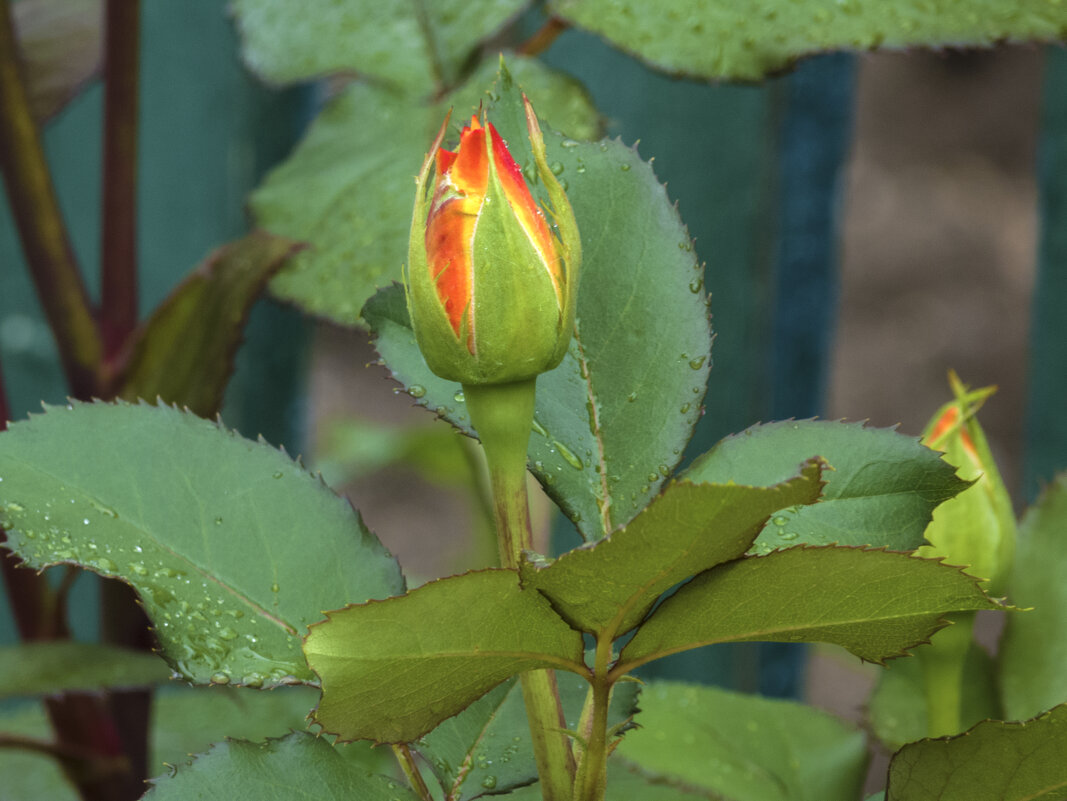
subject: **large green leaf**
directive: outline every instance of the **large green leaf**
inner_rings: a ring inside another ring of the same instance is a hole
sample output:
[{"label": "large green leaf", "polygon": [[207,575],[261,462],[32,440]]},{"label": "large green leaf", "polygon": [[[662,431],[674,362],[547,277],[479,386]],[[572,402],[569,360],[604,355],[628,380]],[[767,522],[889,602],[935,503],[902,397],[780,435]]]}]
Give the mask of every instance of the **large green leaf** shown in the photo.
[{"label": "large green leaf", "polygon": [[56,641],[0,646],[0,698],[11,696],[51,695],[71,691],[93,691],[108,688],[131,688],[163,683],[169,679],[169,672],[161,659],[153,654],[100,644]]},{"label": "large green leaf", "polygon": [[127,364],[120,381],[119,395],[128,400],[161,398],[164,402],[181,405],[205,418],[218,413],[250,310],[269,279],[297,247],[296,243],[257,231],[215,252],[174,290],[137,332]]},{"label": "large green leaf", "polygon": [[48,409],[47,413],[15,424],[0,437],[0,524],[6,528],[9,547],[35,569],[58,563],[76,564],[129,583],[138,592],[160,639],[162,654],[177,671],[192,681],[268,686],[313,679],[299,647],[307,625],[321,618],[322,610],[402,592],[403,581],[394,559],[365,527],[351,506],[284,454],[263,443],[244,440],[219,425],[164,406],[95,403]]},{"label": "large green leaf", "polygon": [[953,738],[925,740],[905,746],[895,754],[890,764],[886,801],[1062,801],[1067,795],[1067,705],[1062,705],[1026,723],[982,722],[966,733]]},{"label": "large green leaf", "polygon": [[784,507],[815,502],[822,487],[820,463],[813,461],[804,466],[801,476],[769,488],[737,485],[673,483],[625,527],[590,547],[572,550],[546,566],[541,562],[524,562],[519,571],[524,587],[540,590],[551,601],[556,611],[577,628],[613,638],[636,626],[661,594],[681,581],[721,563],[742,556],[771,514]]},{"label": "large green leaf", "polygon": [[955,476],[955,469],[913,438],[892,430],[867,428],[863,424],[810,420],[779,422],[754,426],[722,440],[692,464],[685,474],[688,480],[766,485],[792,476],[798,463],[815,455],[824,458],[832,469],[825,473],[826,485],[821,503],[782,511],[769,521],[752,549],[759,554],[801,543],[816,544],[866,545],[907,551],[918,547],[936,506],[969,486]]},{"label": "large green leaf", "polygon": [[322,699],[314,715],[318,724],[345,740],[372,739],[381,742],[409,742],[425,734],[443,720],[460,711],[508,677],[535,668],[556,668],[585,673],[581,635],[559,618],[539,593],[521,591],[515,571],[486,569],[428,583],[402,597],[363,604],[328,613],[327,620],[312,627],[304,646],[309,663],[322,680]]},{"label": "large green leaf", "polygon": [[[921,658],[892,660],[879,675],[877,684],[868,702],[868,721],[873,732],[892,752],[906,743],[925,738],[929,732],[923,672]],[[977,643],[971,643],[964,666],[960,716],[961,727],[969,727],[982,720],[1001,717],[997,694],[997,682],[992,659]],[[936,637],[932,647],[938,647]]]},{"label": "large green leaf", "polygon": [[295,798],[312,798],[324,801],[418,801],[413,793],[388,777],[371,775],[345,760],[327,740],[304,732],[294,732],[282,738],[261,743],[233,740],[214,745],[208,753],[198,756],[191,765],[179,768],[173,775],[156,778],[145,798],[154,801],[185,801],[196,798],[225,798],[234,801],[291,801]]},{"label": "large green leaf", "polygon": [[[259,224],[277,234],[310,243],[312,247],[293,258],[271,284],[271,292],[309,312],[343,325],[361,325],[360,310],[376,289],[401,278],[401,265],[406,261],[413,203],[415,198],[413,179],[449,108],[453,108],[453,125],[457,130],[484,99],[496,76],[496,65],[487,63],[458,90],[434,104],[420,105],[378,86],[357,83],[331,101],[317,119],[291,157],[272,172],[251,197],[251,208]],[[541,115],[555,127],[581,139],[597,136],[600,119],[579,83],[532,60],[514,57],[509,63]]]},{"label": "large green leaf", "polygon": [[877,550],[837,547],[801,547],[774,552],[764,557],[749,556],[712,569],[696,577],[656,609],[619,656],[626,670],[672,653],[714,643],[744,641],[807,642],[818,641],[839,644],[864,660],[882,663],[929,639],[930,635],[945,624],[945,613],[998,607],[984,595],[976,581],[958,569],[905,554]]},{"label": "large green leaf", "polygon": [[789,65],[799,57],[829,50],[861,50],[915,46],[988,46],[1001,41],[1056,40],[1067,37],[1067,9],[1056,0],[743,0],[666,0],[654,3],[637,0],[551,0],[551,10],[566,21],[599,34],[617,46],[670,73],[703,78],[758,80]]},{"label": "large green leaf", "polygon": [[[464,801],[531,783],[538,779],[528,723],[520,685],[517,679],[511,679],[488,693],[462,712],[443,722],[417,743],[418,752],[426,758],[447,796],[455,801]],[[589,685],[584,679],[569,673],[558,673],[557,683],[568,729],[576,730]],[[614,685],[609,710],[608,727],[622,723],[635,713],[639,684],[627,682]]]},{"label": "large green leaf", "polygon": [[[700,270],[688,234],[648,163],[618,141],[583,143],[546,132],[547,161],[557,167],[568,192],[582,237],[583,264],[574,341],[559,368],[539,376],[534,431],[528,448],[532,471],[588,540],[596,540],[629,521],[654,496],[677,462],[699,416],[710,364],[710,331]],[[432,375],[416,348],[400,289],[379,293],[364,310],[378,337],[376,346],[393,373],[420,402],[465,431],[470,428],[458,386]],[[519,90],[504,74],[490,114],[520,165],[533,163],[526,140]],[[771,484],[795,474],[799,458],[788,474],[764,483]]]},{"label": "large green leaf", "polygon": [[616,753],[652,775],[678,780],[691,787],[706,789],[733,801],[852,801],[859,796],[865,777],[867,757],[864,735],[826,713],[798,703],[736,693],[717,688],[669,682],[652,682],[643,691],[637,729],[625,735]]},{"label": "large green leaf", "polygon": [[310,0],[298,4],[287,0],[235,0],[233,7],[242,37],[245,62],[260,76],[272,82],[288,82],[312,79],[335,73],[354,73],[411,93],[424,94],[454,84],[476,44],[491,36],[529,4],[530,0],[440,0],[382,4],[376,0]]},{"label": "large green leaf", "polygon": [[41,122],[55,115],[95,77],[101,67],[103,0],[21,0],[10,8],[22,59],[30,103],[35,117]]},{"label": "large green leaf", "polygon": [[1067,472],[1059,475],[1025,516],[1020,526],[1015,563],[1010,586],[1010,597],[1013,603],[1027,610],[1010,616],[1000,648],[1000,680],[1005,714],[1012,720],[1026,719],[1067,700],[1067,552]]}]

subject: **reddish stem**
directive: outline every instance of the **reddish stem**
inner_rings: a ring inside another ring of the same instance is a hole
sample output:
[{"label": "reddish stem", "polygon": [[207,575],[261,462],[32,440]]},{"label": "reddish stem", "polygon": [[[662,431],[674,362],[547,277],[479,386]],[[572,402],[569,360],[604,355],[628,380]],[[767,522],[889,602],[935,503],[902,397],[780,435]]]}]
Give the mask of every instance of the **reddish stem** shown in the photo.
[{"label": "reddish stem", "polygon": [[72,394],[87,400],[98,390],[102,351],[100,337],[61,214],[35,120],[30,107],[8,0],[0,0],[0,159],[13,216],[37,293],[56,340],[60,357]]},{"label": "reddish stem", "polygon": [[104,61],[104,128],[101,278],[102,293],[100,319],[106,356],[109,361],[114,359],[137,324],[138,298],[136,231],[137,146],[138,141],[139,85],[140,0],[108,0],[106,7],[106,39]]},{"label": "reddish stem", "polygon": [[550,17],[543,26],[521,45],[518,49],[519,53],[529,56],[536,56],[546,51],[560,34],[569,28],[569,24],[558,17]]}]

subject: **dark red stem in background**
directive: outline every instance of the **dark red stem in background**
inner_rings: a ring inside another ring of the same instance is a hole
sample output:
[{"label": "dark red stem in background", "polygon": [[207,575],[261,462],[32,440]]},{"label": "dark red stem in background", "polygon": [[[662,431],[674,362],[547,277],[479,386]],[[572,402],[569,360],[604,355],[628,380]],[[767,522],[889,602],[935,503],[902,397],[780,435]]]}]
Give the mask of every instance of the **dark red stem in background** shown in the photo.
[{"label": "dark red stem in background", "polygon": [[0,0],[0,159],[12,213],[39,299],[55,337],[61,361],[74,397],[89,399],[98,389],[102,352],[100,338],[63,221],[24,82],[11,12],[7,0]]},{"label": "dark red stem in background", "polygon": [[105,98],[104,107],[101,281],[102,295],[100,319],[106,357],[109,361],[115,357],[136,325],[138,312],[137,251],[137,158],[139,95],[140,0],[108,0],[106,7],[106,24],[104,66]]}]

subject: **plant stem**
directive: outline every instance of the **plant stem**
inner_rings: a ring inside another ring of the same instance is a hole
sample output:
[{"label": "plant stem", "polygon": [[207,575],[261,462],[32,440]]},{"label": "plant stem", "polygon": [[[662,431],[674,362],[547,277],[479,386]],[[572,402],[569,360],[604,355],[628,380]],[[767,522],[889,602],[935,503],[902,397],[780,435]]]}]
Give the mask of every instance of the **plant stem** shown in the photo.
[{"label": "plant stem", "polygon": [[933,635],[930,646],[915,650],[922,669],[927,711],[927,737],[937,737],[956,735],[962,732],[961,717],[965,662],[971,642],[975,613],[971,612],[948,616],[952,624]]},{"label": "plant stem", "polygon": [[[535,392],[535,378],[528,381],[500,385],[464,386],[468,411],[485,451],[494,501],[495,517],[501,565],[511,569],[518,569],[522,551],[530,548],[532,544],[526,485],[526,452],[533,420]],[[563,731],[566,727],[554,674],[549,669],[524,672],[520,677],[544,801],[570,801],[575,767],[569,740]]]},{"label": "plant stem", "polygon": [[518,48],[518,52],[527,56],[535,56],[541,54],[549,48],[560,34],[569,28],[568,23],[561,19],[553,16],[548,19],[543,26],[539,29]]},{"label": "plant stem", "polygon": [[597,644],[592,681],[592,709],[591,724],[584,751],[580,760],[574,790],[574,801],[603,801],[606,789],[607,735],[608,712],[612,682],[607,674],[611,656],[611,637],[600,637]]},{"label": "plant stem", "polygon": [[413,789],[422,801],[432,801],[432,796],[415,762],[409,746],[405,744],[393,744],[392,749],[404,773]]},{"label": "plant stem", "polygon": [[105,98],[104,103],[104,128],[101,278],[101,325],[106,358],[113,359],[137,324],[137,296],[136,209],[139,82],[140,0],[107,0],[104,69]]},{"label": "plant stem", "polygon": [[88,399],[98,392],[102,355],[101,340],[61,214],[23,78],[8,0],[0,0],[0,167],[3,171],[12,212],[38,296],[55,337],[60,357],[72,394],[79,399]]}]

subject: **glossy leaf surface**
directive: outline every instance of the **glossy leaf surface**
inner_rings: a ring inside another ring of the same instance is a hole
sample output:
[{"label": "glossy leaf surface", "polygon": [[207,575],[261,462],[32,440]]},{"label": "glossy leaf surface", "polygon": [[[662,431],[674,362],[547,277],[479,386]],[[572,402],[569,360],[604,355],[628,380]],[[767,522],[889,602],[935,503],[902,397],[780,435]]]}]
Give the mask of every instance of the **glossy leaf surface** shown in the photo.
[{"label": "glossy leaf surface", "polygon": [[167,407],[97,403],[51,408],[44,414],[16,424],[0,436],[0,523],[6,527],[9,546],[35,569],[58,563],[75,564],[131,584],[139,595],[161,641],[162,656],[190,681],[266,686],[313,679],[299,647],[307,626],[328,609],[401,592],[404,584],[395,560],[366,528],[350,505],[285,455],[262,442],[247,441],[217,424]]},{"label": "glossy leaf surface", "polygon": [[626,735],[618,749],[618,755],[653,776],[671,779],[734,801],[851,801],[858,797],[864,781],[867,760],[865,735],[826,713],[798,703],[731,692],[717,688],[670,682],[652,682],[642,691],[638,728]]},{"label": "glossy leaf surface", "polygon": [[743,432],[725,438],[692,464],[684,475],[690,480],[765,485],[783,480],[794,473],[799,462],[818,455],[833,468],[825,472],[826,485],[821,503],[785,510],[773,516],[756,541],[753,551],[759,553],[800,544],[868,545],[909,551],[922,544],[924,531],[937,505],[969,486],[955,476],[955,469],[932,451],[919,445],[917,438],[902,435],[891,429],[867,428],[861,423],[808,420],[778,422],[753,426]]},{"label": "glossy leaf surface", "polygon": [[295,798],[313,798],[334,801],[357,798],[361,801],[418,801],[413,793],[388,777],[371,775],[347,762],[327,740],[308,733],[294,732],[280,739],[257,743],[240,740],[231,740],[213,745],[210,751],[196,757],[192,764],[178,769],[173,775],[155,779],[144,798],[153,801],[185,801],[192,798],[226,798],[235,801],[290,801]]},{"label": "glossy leaf surface", "polygon": [[778,551],[763,557],[747,557],[719,566],[698,576],[665,601],[638,630],[621,654],[621,663],[642,663],[676,652],[713,643],[747,641],[802,642],[831,642],[866,660],[879,663],[905,653],[942,627],[945,613],[997,607],[977,586],[976,580],[956,569],[901,553],[840,547],[801,548]]},{"label": "glossy leaf surface", "polygon": [[820,463],[814,461],[806,465],[800,476],[772,487],[751,487],[735,485],[672,483],[628,525],[590,547],[571,550],[547,566],[527,561],[519,568],[524,587],[540,590],[572,625],[590,633],[604,633],[613,638],[637,625],[659,596],[674,585],[713,566],[742,555],[770,515],[783,507],[814,503],[822,487]]},{"label": "glossy leaf surface", "polygon": [[729,0],[670,0],[653,4],[637,0],[551,0],[551,10],[569,22],[604,36],[612,44],[667,72],[701,78],[721,78],[754,81],[788,67],[796,58],[830,50],[898,49],[911,46],[990,46],[1001,41],[1055,41],[1067,35],[1067,11],[1054,0],[965,0],[799,0],[766,0],[737,3]]},{"label": "glossy leaf surface", "polygon": [[890,764],[886,801],[1061,801],[1067,793],[1067,705],[1061,705],[1025,723],[992,721],[980,723],[969,731],[954,738],[925,740],[907,745],[895,754]]},{"label": "glossy leaf surface", "polygon": [[530,0],[444,0],[399,4],[362,0],[315,0],[295,5],[287,0],[236,0],[233,7],[243,39],[243,50],[246,63],[263,78],[274,83],[308,80],[336,73],[354,73],[418,96],[455,82],[474,46],[494,33],[528,4]]},{"label": "glossy leaf surface", "polygon": [[309,663],[321,679],[323,696],[314,717],[325,731],[339,735],[344,740],[371,739],[381,742],[410,742],[430,731],[434,726],[463,709],[504,680],[520,672],[542,667],[584,671],[581,635],[559,618],[539,593],[521,591],[514,571],[484,570],[430,582],[404,596],[337,610],[312,628],[304,647]]}]

